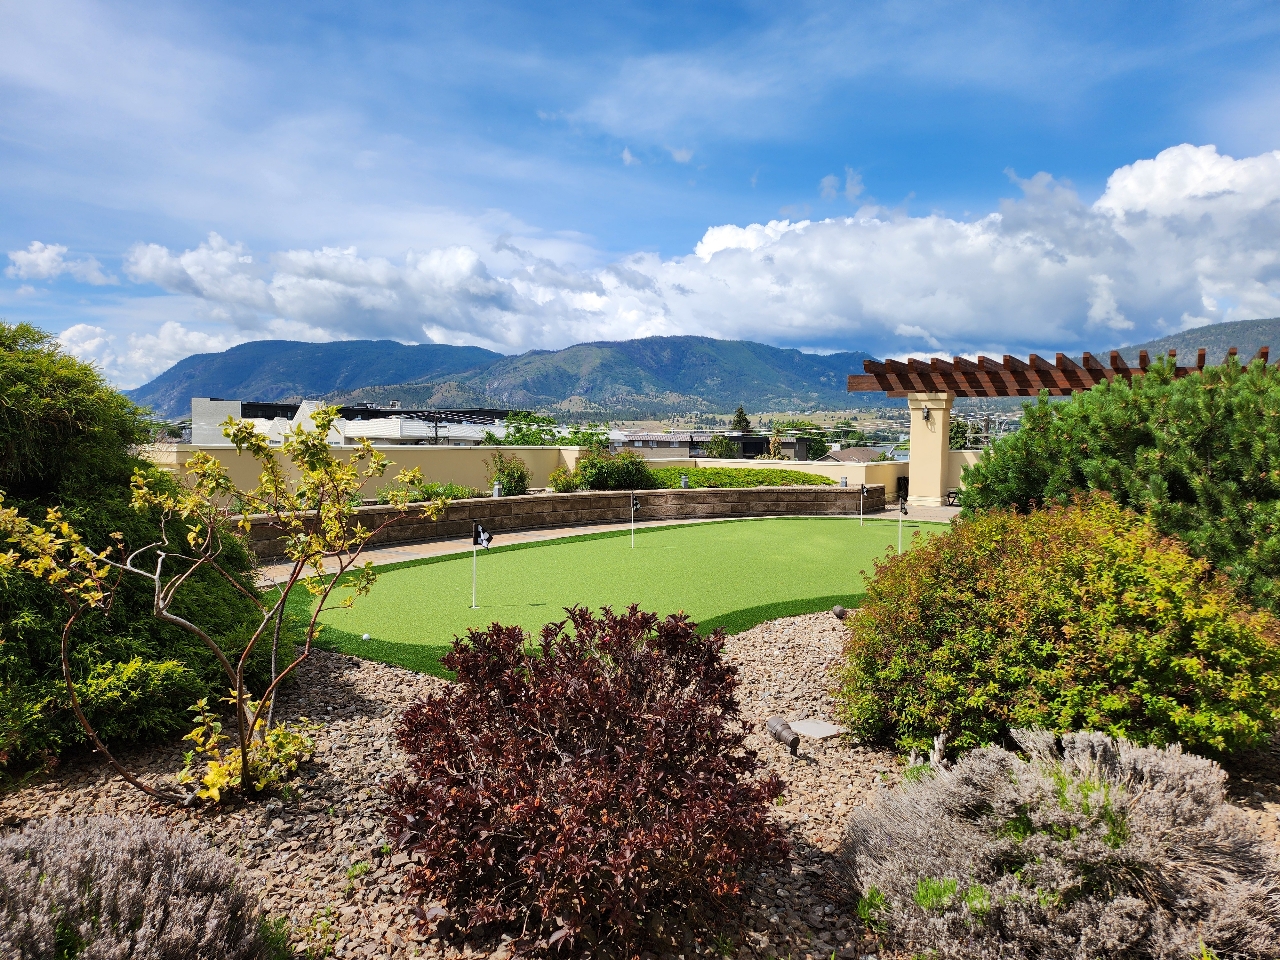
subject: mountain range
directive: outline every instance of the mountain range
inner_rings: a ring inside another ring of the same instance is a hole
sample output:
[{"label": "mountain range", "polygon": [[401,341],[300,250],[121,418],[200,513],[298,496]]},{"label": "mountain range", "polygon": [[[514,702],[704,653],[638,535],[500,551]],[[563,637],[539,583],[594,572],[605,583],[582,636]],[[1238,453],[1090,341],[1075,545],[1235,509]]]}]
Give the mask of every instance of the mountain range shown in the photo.
[{"label": "mountain range", "polygon": [[866,352],[845,352],[822,356],[752,342],[681,336],[578,344],[558,351],[535,350],[513,357],[478,348],[434,344],[406,345],[391,341],[342,341],[318,344],[287,341],[254,341],[220,353],[192,355],[127,395],[169,419],[188,416],[191,396],[264,401],[320,398],[346,404],[399,402],[406,408],[499,407],[618,419],[660,417],[678,413],[731,411],[741,403],[749,412],[844,408],[885,404],[883,394],[849,395],[845,389],[847,374],[861,372]]},{"label": "mountain range", "polygon": [[[1146,349],[1152,360],[1167,354],[1169,350],[1176,350],[1179,365],[1195,366],[1197,349],[1206,348],[1206,364],[1213,365],[1221,363],[1230,347],[1237,347],[1239,356],[1246,362],[1263,346],[1271,347],[1270,362],[1274,363],[1280,360],[1280,318],[1272,318],[1218,323],[1194,328],[1162,338],[1118,349],[1127,364],[1137,365],[1139,351]],[[1098,357],[1106,364],[1107,352],[1102,352]]]}]

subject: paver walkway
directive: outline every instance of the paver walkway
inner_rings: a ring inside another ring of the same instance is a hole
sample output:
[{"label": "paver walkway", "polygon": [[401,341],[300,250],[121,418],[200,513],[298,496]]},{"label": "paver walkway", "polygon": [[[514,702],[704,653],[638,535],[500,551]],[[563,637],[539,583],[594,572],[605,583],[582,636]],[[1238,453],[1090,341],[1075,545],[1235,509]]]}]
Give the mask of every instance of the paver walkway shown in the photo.
[{"label": "paver walkway", "polygon": [[[371,548],[364,551],[362,557],[379,566],[432,557],[467,552],[472,546],[470,536]],[[585,534],[630,530],[630,523],[615,522],[542,528],[520,531],[502,531],[494,534],[495,542],[500,545],[535,542]],[[908,520],[927,522],[947,522],[959,513],[959,507],[909,507]],[[665,526],[723,522],[742,518],[727,517],[704,519],[679,519],[636,521],[636,530]],[[259,572],[259,579],[264,585],[282,582],[292,569],[292,564],[277,564],[263,565]],[[900,513],[896,507],[867,515],[867,519],[896,520]]]}]

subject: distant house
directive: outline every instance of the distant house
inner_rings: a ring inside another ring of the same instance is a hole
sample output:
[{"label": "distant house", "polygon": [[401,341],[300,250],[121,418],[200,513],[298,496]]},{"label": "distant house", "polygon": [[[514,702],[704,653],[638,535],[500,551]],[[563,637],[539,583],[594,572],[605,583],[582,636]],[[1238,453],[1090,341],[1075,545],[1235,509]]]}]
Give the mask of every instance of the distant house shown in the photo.
[{"label": "distant house", "polygon": [[[706,446],[715,434],[711,432],[696,431],[689,433],[676,433],[623,432],[611,434],[611,446],[615,451],[629,449],[649,460],[704,458]],[[737,449],[737,458],[752,459],[769,454],[770,436],[730,432],[724,435]],[[803,437],[782,437],[782,455],[790,459],[807,459],[807,439]]]},{"label": "distant house", "polygon": [[[489,430],[501,436],[506,430],[504,421],[509,410],[469,410],[447,411],[407,410],[394,403],[386,407],[362,405],[342,407],[329,432],[329,443],[335,445],[355,445],[366,439],[377,445],[425,445],[474,446],[482,444],[484,433]],[[248,421],[273,444],[281,443],[286,432],[299,423],[311,428],[311,413],[321,406],[321,402],[281,403],[225,400],[214,398],[192,398],[192,443],[199,445],[221,445],[229,443],[222,432],[222,423],[229,417]]]},{"label": "distant house", "polygon": [[693,435],[689,433],[666,433],[624,432],[615,438],[610,437],[615,450],[630,449],[646,459],[688,459],[692,456]]},{"label": "distant house", "polygon": [[830,451],[816,462],[839,463],[867,463],[876,460],[883,455],[884,450],[874,447],[851,447],[843,449]]}]

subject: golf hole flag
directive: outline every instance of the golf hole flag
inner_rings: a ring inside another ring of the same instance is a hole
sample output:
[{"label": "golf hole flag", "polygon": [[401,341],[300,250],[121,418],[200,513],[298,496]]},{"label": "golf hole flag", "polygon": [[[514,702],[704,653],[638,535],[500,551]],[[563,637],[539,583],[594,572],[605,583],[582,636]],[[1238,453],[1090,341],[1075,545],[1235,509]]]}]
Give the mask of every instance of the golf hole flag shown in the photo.
[{"label": "golf hole flag", "polygon": [[640,503],[637,497],[633,495],[631,499],[631,509],[633,513],[640,509]]},{"label": "golf hole flag", "polygon": [[488,550],[492,538],[489,532],[478,521],[473,524],[473,546],[481,546]]}]

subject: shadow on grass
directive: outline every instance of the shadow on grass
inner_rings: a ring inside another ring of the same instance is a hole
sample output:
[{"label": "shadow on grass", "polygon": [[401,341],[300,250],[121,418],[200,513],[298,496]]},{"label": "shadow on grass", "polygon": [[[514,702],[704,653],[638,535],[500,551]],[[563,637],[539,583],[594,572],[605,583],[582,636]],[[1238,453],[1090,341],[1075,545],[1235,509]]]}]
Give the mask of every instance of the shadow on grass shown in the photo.
[{"label": "shadow on grass", "polygon": [[[451,648],[451,643],[416,644],[389,642],[374,638],[365,641],[361,636],[325,625],[315,646],[321,649],[358,657],[452,680],[450,672],[441,665],[441,660]],[[727,635],[735,635],[772,620],[826,611],[838,604],[850,609],[858,607],[866,594],[857,593],[790,600],[736,610],[698,622],[698,632],[704,635],[722,627]]]}]

